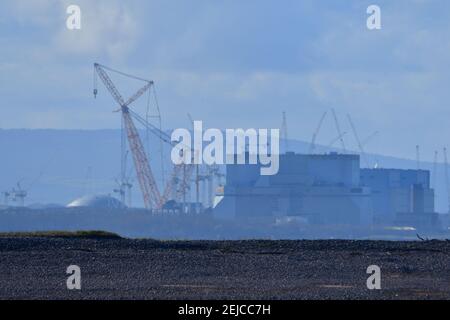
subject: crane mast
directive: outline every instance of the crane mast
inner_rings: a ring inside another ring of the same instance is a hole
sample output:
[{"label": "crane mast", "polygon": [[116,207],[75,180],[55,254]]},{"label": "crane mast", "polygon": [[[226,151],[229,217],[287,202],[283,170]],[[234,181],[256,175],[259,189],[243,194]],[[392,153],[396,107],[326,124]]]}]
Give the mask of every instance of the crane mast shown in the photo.
[{"label": "crane mast", "polygon": [[341,143],[342,150],[345,154],[347,152],[346,150],[345,143],[343,139],[343,135],[341,130],[340,127],[339,122],[335,111],[333,108],[331,109],[335,124],[338,135],[341,138],[339,139]]},{"label": "crane mast", "polygon": [[448,163],[447,148],[445,148],[443,149],[444,161],[444,168],[445,180],[447,196],[448,200],[448,205],[449,211],[450,213],[450,181],[448,169]]},{"label": "crane mast", "polygon": [[142,192],[144,203],[147,208],[160,208],[163,204],[153,175],[146,155],[140,137],[128,110],[128,106],[122,109],[122,113],[129,143],[134,162],[138,180]]},{"label": "crane mast", "polygon": [[437,184],[436,185],[437,179],[437,170],[438,154],[439,154],[438,151],[435,151],[434,154],[433,168],[432,177],[432,187],[436,192],[436,188]]},{"label": "crane mast", "polygon": [[420,156],[420,146],[418,145],[416,145],[416,164],[417,170],[420,170],[420,166],[421,168],[420,163],[421,163]]},{"label": "crane mast", "polygon": [[[188,192],[190,185],[190,181],[195,165],[191,164],[187,164],[188,160],[186,154],[183,163],[174,166],[171,176],[166,185],[161,197],[161,202],[162,204],[171,198],[176,201],[185,203],[186,193]],[[148,130],[162,141],[173,147],[180,142],[172,141],[170,136],[144,119],[139,115],[131,110],[129,110],[131,116]],[[191,163],[193,163],[194,157],[194,153],[191,148]]]}]

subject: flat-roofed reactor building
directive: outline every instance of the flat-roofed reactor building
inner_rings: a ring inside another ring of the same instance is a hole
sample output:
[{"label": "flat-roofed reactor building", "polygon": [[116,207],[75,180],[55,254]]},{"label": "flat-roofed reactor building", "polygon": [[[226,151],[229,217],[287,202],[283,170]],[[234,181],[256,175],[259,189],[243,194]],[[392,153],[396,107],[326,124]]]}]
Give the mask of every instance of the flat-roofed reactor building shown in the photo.
[{"label": "flat-roofed reactor building", "polygon": [[360,186],[360,159],[358,155],[343,155],[335,153],[320,155],[297,154],[289,152],[280,156],[279,172],[272,176],[261,176],[260,171],[260,165],[227,165],[226,172],[227,183],[224,189],[223,197],[215,207],[214,213],[217,217],[230,219],[237,218],[273,218],[291,216],[300,217],[314,224],[371,224],[373,219],[370,203],[370,193],[368,189]]},{"label": "flat-roofed reactor building", "polygon": [[430,188],[430,172],[426,170],[381,169],[361,169],[361,185],[371,189],[375,223],[386,224],[396,224],[417,226],[432,225],[436,224],[438,216],[435,212],[434,203],[434,190]]}]

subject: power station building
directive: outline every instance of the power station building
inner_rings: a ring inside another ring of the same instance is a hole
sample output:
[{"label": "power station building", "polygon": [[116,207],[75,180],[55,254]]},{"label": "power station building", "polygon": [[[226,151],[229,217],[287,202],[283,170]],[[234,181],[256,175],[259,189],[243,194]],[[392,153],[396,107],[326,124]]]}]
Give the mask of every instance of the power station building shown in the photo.
[{"label": "power station building", "polygon": [[370,188],[375,219],[374,223],[383,224],[392,224],[418,226],[432,226],[437,224],[438,216],[435,212],[434,203],[435,198],[434,191],[430,186],[430,172],[426,170],[379,169],[361,169],[361,185]]},{"label": "power station building", "polygon": [[303,218],[310,223],[319,224],[370,224],[374,220],[370,203],[370,190],[360,186],[360,161],[358,155],[342,155],[335,153],[323,155],[308,155],[289,152],[280,156],[279,172],[272,176],[260,176],[260,165],[227,165],[226,180],[223,197],[216,205],[214,211],[216,217],[229,219],[293,217]]},{"label": "power station building", "polygon": [[349,224],[353,225],[392,224],[412,225],[431,224],[437,216],[434,212],[434,192],[430,187],[430,171],[420,170],[378,169],[360,169],[360,155],[334,153],[317,155],[313,154],[298,154],[289,152],[280,156],[279,172],[272,176],[260,176],[260,165],[226,165],[226,185],[214,208],[215,217],[225,219],[233,219],[298,217],[312,224]]}]

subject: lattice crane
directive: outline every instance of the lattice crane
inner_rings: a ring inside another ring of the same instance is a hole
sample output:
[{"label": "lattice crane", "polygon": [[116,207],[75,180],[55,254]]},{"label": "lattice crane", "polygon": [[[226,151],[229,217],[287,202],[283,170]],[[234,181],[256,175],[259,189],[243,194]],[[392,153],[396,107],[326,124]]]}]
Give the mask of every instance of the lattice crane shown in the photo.
[{"label": "lattice crane", "polygon": [[[144,148],[136,127],[132,119],[131,114],[130,105],[141,97],[153,85],[153,81],[151,81],[134,77],[134,78],[145,82],[145,85],[140,89],[126,101],[124,99],[108,75],[105,70],[116,71],[96,63],[94,65],[96,73],[99,76],[103,83],[120,107],[131,152],[133,156],[137,179],[138,179],[144,202],[144,204],[147,209],[156,208],[161,208],[163,204],[162,198],[159,191],[148,161]],[[94,97],[98,93],[97,88],[94,88]]]},{"label": "lattice crane", "polygon": [[367,167],[371,167],[370,166],[366,158],[366,154],[364,150],[363,144],[362,144],[355,126],[351,117],[348,113],[347,115],[347,118],[352,130],[354,136],[358,146],[360,153],[360,155],[362,159],[365,163]]},{"label": "lattice crane", "polygon": [[[182,163],[174,166],[173,171],[161,197],[161,203],[163,204],[171,198],[178,202],[185,202],[186,194],[189,190],[190,186],[190,181],[195,165],[191,164]],[[174,147],[180,142],[177,141],[172,141],[170,136],[143,118],[133,111],[130,110],[132,117],[143,126],[162,141]],[[191,147],[191,163],[193,163],[194,157],[194,153]],[[185,149],[189,146],[184,145]]]},{"label": "lattice crane", "polygon": [[[316,148],[316,140],[321,128],[324,121],[327,115],[327,112],[324,112],[320,119],[316,129],[313,134],[313,136],[310,144],[309,151],[308,153],[312,155]],[[340,136],[339,139],[341,138]]]},{"label": "lattice crane", "polygon": [[340,137],[339,141],[340,140],[343,153],[346,153],[347,151],[345,146],[345,142],[344,141],[342,132],[340,128],[340,125],[335,111],[333,108],[331,109],[335,124],[338,135]]},{"label": "lattice crane", "polygon": [[448,164],[447,148],[444,148],[443,150],[444,162],[444,168],[445,180],[446,188],[448,203],[448,208],[450,214],[450,179],[448,169],[449,162]]}]

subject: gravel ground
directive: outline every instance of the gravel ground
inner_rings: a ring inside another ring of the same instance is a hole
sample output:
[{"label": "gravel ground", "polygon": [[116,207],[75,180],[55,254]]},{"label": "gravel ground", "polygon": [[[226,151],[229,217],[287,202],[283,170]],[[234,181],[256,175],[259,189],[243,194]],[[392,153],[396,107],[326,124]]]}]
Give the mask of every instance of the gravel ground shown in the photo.
[{"label": "gravel ground", "polygon": [[[401,242],[365,241],[197,241],[162,242],[151,240],[56,238],[0,238],[0,299],[450,299],[450,241]],[[80,266],[82,275],[82,291],[69,291],[66,287],[66,267],[74,264]],[[382,290],[367,290],[367,266],[376,264],[382,268]]]}]

